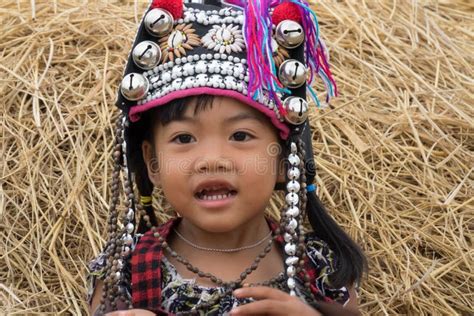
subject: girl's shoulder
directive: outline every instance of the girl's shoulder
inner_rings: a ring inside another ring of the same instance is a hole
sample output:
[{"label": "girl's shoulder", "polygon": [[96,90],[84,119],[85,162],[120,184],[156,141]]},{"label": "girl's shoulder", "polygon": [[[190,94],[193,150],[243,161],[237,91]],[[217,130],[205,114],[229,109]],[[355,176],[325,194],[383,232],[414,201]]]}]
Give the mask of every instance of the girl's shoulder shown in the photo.
[{"label": "girl's shoulder", "polygon": [[312,284],[316,287],[322,299],[329,301],[335,301],[342,304],[348,303],[349,297],[349,289],[345,287],[336,288],[330,283],[330,276],[337,273],[337,259],[333,251],[330,247],[327,242],[318,237],[314,232],[308,232],[305,237],[306,253],[307,257],[306,264],[306,268]]}]

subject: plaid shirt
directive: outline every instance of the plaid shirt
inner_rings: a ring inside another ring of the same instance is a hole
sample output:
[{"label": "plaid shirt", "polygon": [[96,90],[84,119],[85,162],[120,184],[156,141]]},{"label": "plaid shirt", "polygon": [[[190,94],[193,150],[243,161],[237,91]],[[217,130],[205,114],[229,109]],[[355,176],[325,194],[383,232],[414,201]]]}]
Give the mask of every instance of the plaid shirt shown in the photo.
[{"label": "plaid shirt", "polygon": [[[154,237],[153,232],[151,230],[142,236],[136,247],[131,259],[132,291],[132,299],[134,308],[140,308],[149,310],[154,312],[158,315],[171,315],[161,308],[161,281],[162,277],[161,273],[161,261],[164,255],[162,249],[160,248],[158,238]],[[327,297],[332,293],[321,293],[318,283],[322,281],[318,278],[322,272],[322,267],[316,264],[306,256],[305,262],[306,270],[310,278],[310,289],[316,299],[327,302],[333,302],[333,298]],[[172,229],[179,221],[175,219],[167,222],[156,229],[165,240]],[[278,224],[270,220],[270,228],[274,231],[278,228]],[[276,240],[282,247],[284,242],[281,236]],[[305,279],[301,273],[300,278]],[[318,254],[315,257],[322,255]]]}]

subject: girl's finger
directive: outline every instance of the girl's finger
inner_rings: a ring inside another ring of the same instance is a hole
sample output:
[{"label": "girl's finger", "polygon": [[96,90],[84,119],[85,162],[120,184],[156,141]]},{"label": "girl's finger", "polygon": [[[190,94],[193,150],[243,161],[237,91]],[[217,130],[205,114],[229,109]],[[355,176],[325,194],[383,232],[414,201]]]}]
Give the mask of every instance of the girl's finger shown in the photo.
[{"label": "girl's finger", "polygon": [[251,297],[257,300],[267,299],[278,300],[287,300],[292,297],[283,291],[273,288],[261,286],[257,286],[255,287],[246,287],[238,289],[233,292],[234,296],[240,298]]}]

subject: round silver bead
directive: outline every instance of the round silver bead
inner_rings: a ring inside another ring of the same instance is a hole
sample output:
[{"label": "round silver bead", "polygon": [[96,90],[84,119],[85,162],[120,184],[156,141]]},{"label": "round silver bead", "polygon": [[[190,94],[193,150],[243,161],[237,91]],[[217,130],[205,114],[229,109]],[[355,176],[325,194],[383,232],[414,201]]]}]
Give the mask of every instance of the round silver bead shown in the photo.
[{"label": "round silver bead", "polygon": [[296,272],[296,268],[292,265],[291,265],[287,267],[286,272],[286,273],[288,277],[292,277],[295,276]]},{"label": "round silver bead", "polygon": [[300,170],[297,168],[290,168],[289,170],[288,168],[287,175],[289,179],[298,179],[300,176]]},{"label": "round silver bead", "polygon": [[305,84],[307,77],[307,70],[304,64],[297,60],[293,59],[288,59],[281,64],[279,68],[278,75],[280,82],[285,86],[289,88],[296,88],[300,87]]},{"label": "round silver bead", "polygon": [[294,290],[296,286],[296,283],[294,278],[290,277],[289,279],[288,277],[287,283],[288,287],[290,290]]},{"label": "round silver bead", "polygon": [[293,142],[292,141],[290,145],[291,153],[296,153],[297,151],[297,147],[295,143]]},{"label": "round silver bead", "polygon": [[149,83],[147,79],[142,75],[138,73],[129,73],[122,79],[120,90],[123,96],[128,100],[132,101],[136,101],[141,99],[145,97],[148,92],[149,88]]},{"label": "round silver bead", "polygon": [[299,260],[299,258],[295,256],[291,256],[287,258],[286,258],[285,262],[287,266],[292,266],[297,264]]},{"label": "round silver bead", "polygon": [[127,236],[126,234],[124,238],[123,236],[123,240],[124,244],[129,246],[132,245],[133,241],[133,237],[132,239],[131,235],[127,234]]},{"label": "round silver bead", "polygon": [[300,183],[298,181],[292,180],[288,182],[286,186],[288,192],[292,192],[296,193],[299,192],[300,188]]},{"label": "round silver bead", "polygon": [[286,211],[286,214],[292,217],[297,217],[300,213],[300,212],[299,208],[294,206],[290,206]]},{"label": "round silver bead", "polygon": [[128,234],[132,234],[134,230],[134,225],[132,223],[128,223],[126,226],[126,230]]},{"label": "round silver bead", "polygon": [[283,101],[283,106],[286,111],[285,119],[288,123],[292,124],[297,125],[304,123],[308,116],[309,110],[308,103],[303,98],[299,97],[290,96]]},{"label": "round silver bead", "polygon": [[293,297],[297,296],[295,291],[294,290],[290,290],[290,296],[295,296]]},{"label": "round silver bead", "polygon": [[284,238],[285,242],[288,242],[286,243],[293,241],[293,239],[292,235],[288,234],[290,233],[285,232],[284,234]]},{"label": "round silver bead", "polygon": [[290,154],[288,157],[288,159],[289,163],[293,166],[297,166],[299,165],[301,161],[299,157],[295,154]]},{"label": "round silver bead", "polygon": [[287,227],[294,230],[297,228],[298,224],[297,220],[293,218],[288,222]]},{"label": "round silver bead", "polygon": [[134,213],[133,209],[130,209],[127,211],[126,218],[128,221],[133,221],[134,217]]},{"label": "round silver bead", "polygon": [[167,35],[172,31],[174,23],[174,19],[170,13],[164,9],[154,8],[148,12],[145,16],[144,21],[145,27],[149,33],[155,36],[161,37]]},{"label": "round silver bead", "polygon": [[133,48],[132,55],[133,60],[137,66],[143,69],[148,70],[153,68],[157,66],[161,59],[161,51],[158,45],[151,41],[143,41],[138,44]]},{"label": "round silver bead", "polygon": [[290,20],[284,20],[279,23],[276,28],[275,36],[278,43],[282,46],[286,48],[291,49],[298,47],[303,42],[305,37],[302,26],[298,22]]},{"label": "round silver bead", "polygon": [[286,243],[284,249],[285,249],[285,253],[290,256],[294,256],[296,252],[296,245],[292,243]]},{"label": "round silver bead", "polygon": [[290,205],[296,205],[299,201],[299,199],[298,194],[292,193],[288,193],[285,198],[287,203]]}]

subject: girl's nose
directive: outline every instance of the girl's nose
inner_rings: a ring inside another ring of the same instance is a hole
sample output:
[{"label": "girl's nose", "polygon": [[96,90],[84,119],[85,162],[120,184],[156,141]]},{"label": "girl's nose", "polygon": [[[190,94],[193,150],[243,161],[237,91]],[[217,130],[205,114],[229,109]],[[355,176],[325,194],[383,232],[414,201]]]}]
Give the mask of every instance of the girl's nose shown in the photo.
[{"label": "girl's nose", "polygon": [[201,156],[196,159],[195,166],[195,172],[227,172],[233,169],[233,164],[232,159],[228,155],[224,147],[218,144],[213,145],[209,146],[203,151]]}]

